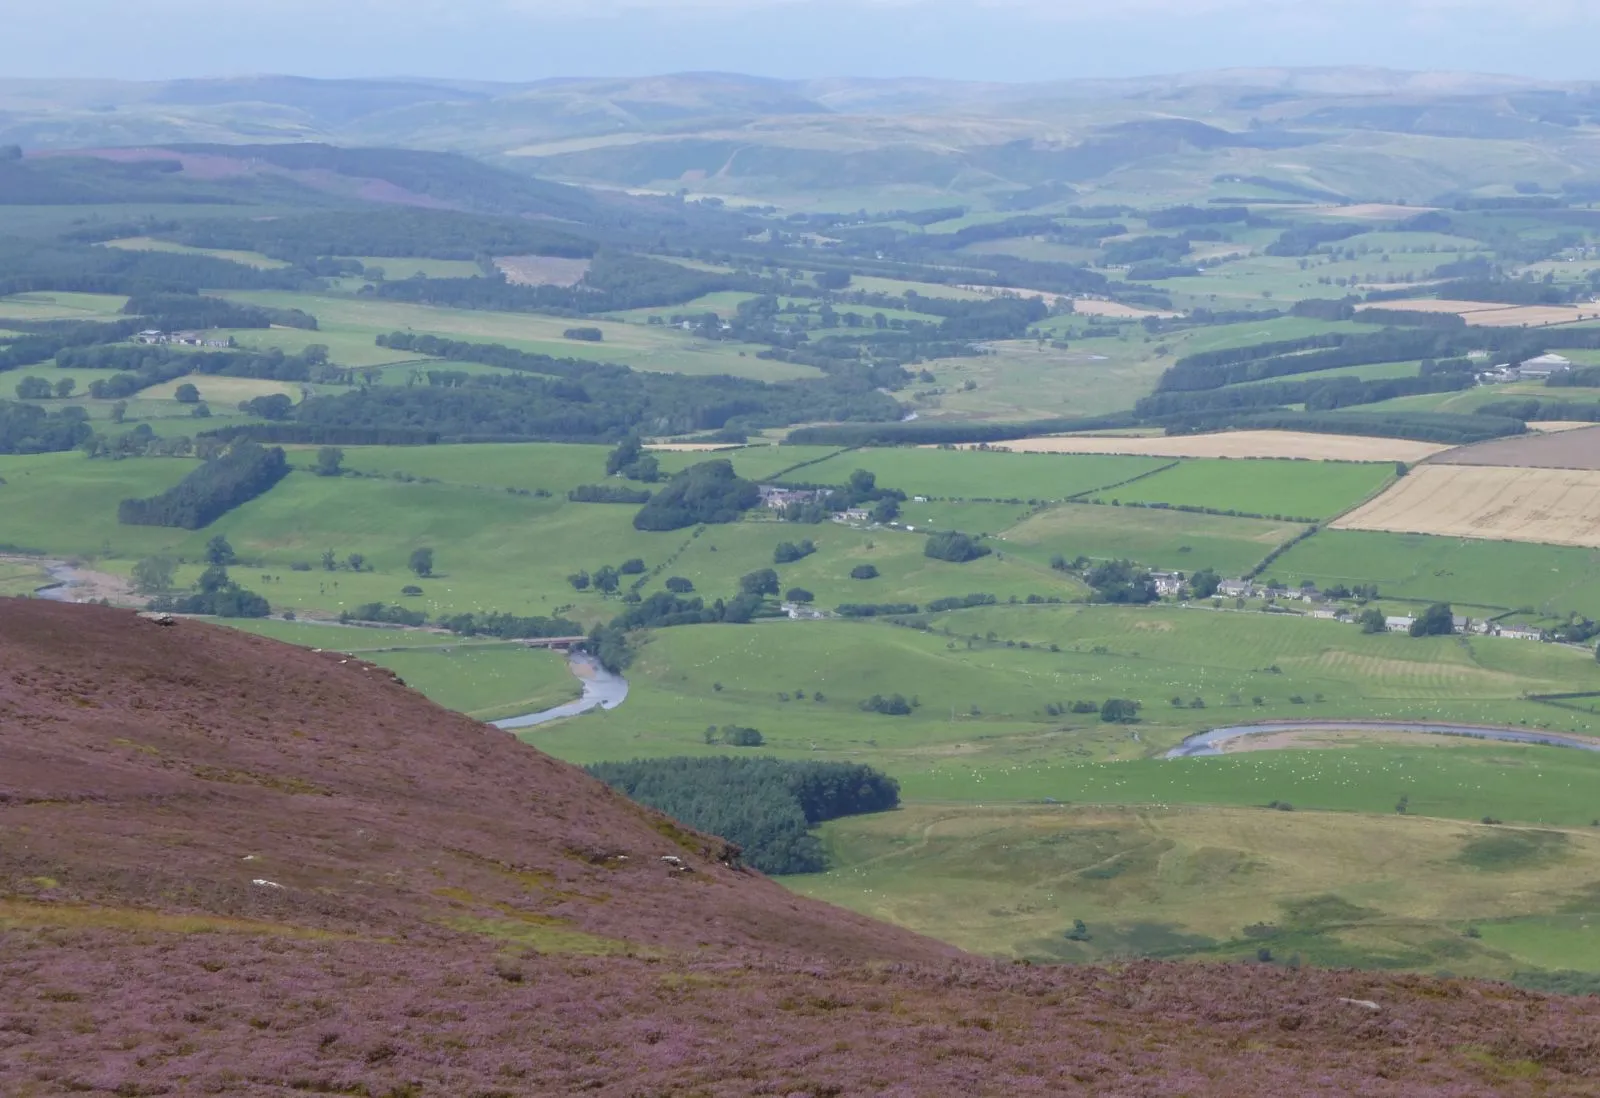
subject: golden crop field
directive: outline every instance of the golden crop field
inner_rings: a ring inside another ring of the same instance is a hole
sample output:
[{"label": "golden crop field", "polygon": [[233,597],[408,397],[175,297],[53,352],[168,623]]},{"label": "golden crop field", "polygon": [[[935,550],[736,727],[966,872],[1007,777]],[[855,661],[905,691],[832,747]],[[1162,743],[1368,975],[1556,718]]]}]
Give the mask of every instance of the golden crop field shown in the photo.
[{"label": "golden crop field", "polygon": [[1182,458],[1268,458],[1371,462],[1417,462],[1450,448],[1439,444],[1399,439],[1333,435],[1302,432],[1261,430],[1169,437],[1049,436],[1007,441],[989,448],[1034,453],[1143,455]]},{"label": "golden crop field", "polygon": [[1421,465],[1382,495],[1331,524],[1338,529],[1412,533],[1600,548],[1600,471],[1456,465]]}]

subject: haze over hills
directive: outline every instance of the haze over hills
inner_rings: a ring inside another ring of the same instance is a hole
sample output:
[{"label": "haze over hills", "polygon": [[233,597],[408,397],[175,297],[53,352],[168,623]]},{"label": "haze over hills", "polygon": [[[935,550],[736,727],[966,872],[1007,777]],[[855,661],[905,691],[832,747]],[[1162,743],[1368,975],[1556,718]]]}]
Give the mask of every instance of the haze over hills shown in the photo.
[{"label": "haze over hills", "polygon": [[[1600,173],[1600,95],[1594,84],[1479,74],[1354,68],[1251,68],[1127,79],[1008,84],[912,79],[781,80],[721,73],[683,73],[644,78],[561,78],[514,85],[425,79],[321,80],[276,76],[154,82],[12,80],[0,82],[0,141],[37,149],[203,142],[321,141],[467,152],[539,175],[605,186],[701,192],[808,205],[890,198],[911,205],[958,196],[988,197],[1063,179],[1085,194],[1171,195],[1176,173],[1189,194],[1204,195],[1218,176],[1270,176],[1359,199],[1426,200],[1441,192],[1504,182],[1506,170],[1527,170],[1549,184]],[[863,188],[894,188],[888,196],[855,193]]]},{"label": "haze over hills", "polygon": [[1257,966],[1044,969],[974,962],[923,938],[791,895],[730,863],[723,844],[680,828],[507,736],[423,701],[379,668],[330,653],[303,651],[186,620],[165,630],[121,610],[0,601],[0,988],[0,1089],[19,1098],[65,1093],[634,1094],[1055,1094],[1089,1085],[1127,1094],[1585,1094],[1597,1064],[1583,1004],[1490,985]]}]

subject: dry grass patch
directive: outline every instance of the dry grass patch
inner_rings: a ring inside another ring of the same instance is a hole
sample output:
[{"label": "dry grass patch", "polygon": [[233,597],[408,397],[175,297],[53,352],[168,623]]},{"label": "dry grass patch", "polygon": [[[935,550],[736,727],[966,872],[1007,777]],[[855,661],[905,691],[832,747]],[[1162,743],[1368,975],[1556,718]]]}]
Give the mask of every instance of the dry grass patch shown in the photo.
[{"label": "dry grass patch", "polygon": [[1600,471],[1453,465],[1424,465],[1402,479],[1382,495],[1333,523],[1333,528],[1423,534],[1600,548]]},{"label": "dry grass patch", "polygon": [[1189,458],[1268,458],[1366,462],[1391,461],[1417,462],[1450,448],[1444,445],[1410,440],[1283,431],[1239,431],[1214,434],[1167,437],[1093,436],[1050,436],[1008,441],[991,447],[1019,452],[1077,454],[1115,454]]},{"label": "dry grass patch", "polygon": [[498,257],[495,261],[495,265],[511,283],[521,285],[570,287],[581,281],[587,274],[591,265],[591,260],[530,255]]}]

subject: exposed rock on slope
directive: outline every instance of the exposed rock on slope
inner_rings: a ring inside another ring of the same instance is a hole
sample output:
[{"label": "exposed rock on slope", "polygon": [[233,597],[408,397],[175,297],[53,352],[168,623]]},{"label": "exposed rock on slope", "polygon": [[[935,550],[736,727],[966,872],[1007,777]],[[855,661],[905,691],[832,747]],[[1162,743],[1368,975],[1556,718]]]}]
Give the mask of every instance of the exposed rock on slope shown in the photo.
[{"label": "exposed rock on slope", "polygon": [[764,878],[721,864],[722,843],[682,829],[500,733],[439,709],[360,660],[299,650],[189,621],[161,629],[122,611],[0,600],[0,1094],[111,1094],[614,1095],[1363,1094],[1586,1094],[1600,1065],[1595,1001],[1550,999],[1501,987],[1369,974],[1143,964],[1119,970],[1031,968],[978,961],[911,934],[790,895]]}]

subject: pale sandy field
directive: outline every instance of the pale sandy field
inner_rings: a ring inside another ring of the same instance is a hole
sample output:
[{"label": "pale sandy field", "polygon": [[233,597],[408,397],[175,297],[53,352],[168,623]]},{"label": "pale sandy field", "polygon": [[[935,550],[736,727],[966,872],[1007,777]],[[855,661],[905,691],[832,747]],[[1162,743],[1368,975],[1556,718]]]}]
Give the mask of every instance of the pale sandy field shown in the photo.
[{"label": "pale sandy field", "polygon": [[1369,220],[1404,220],[1432,210],[1432,207],[1410,206],[1403,206],[1381,203],[1366,203],[1344,206],[1327,206],[1318,208],[1315,212],[1329,216]]},{"label": "pale sandy field", "polygon": [[1600,471],[1456,465],[1422,465],[1377,498],[1330,524],[1337,529],[1397,532],[1600,548]]},{"label": "pale sandy field", "polygon": [[546,285],[570,287],[582,280],[590,268],[591,260],[554,257],[530,256],[508,256],[495,259],[495,265],[505,276],[509,283],[524,285]]},{"label": "pale sandy field", "polygon": [[1301,458],[1315,460],[1417,462],[1450,448],[1444,445],[1409,440],[1282,431],[1242,431],[1211,434],[1165,437],[1049,436],[992,443],[990,448],[1021,452],[1075,454],[1121,454],[1187,458]]},{"label": "pale sandy field", "polygon": [[1409,299],[1376,303],[1362,307],[1430,313],[1448,313],[1463,316],[1470,325],[1496,327],[1538,327],[1570,323],[1600,317],[1600,305],[1572,306],[1549,305],[1533,306],[1509,306],[1504,304],[1441,299]]}]

